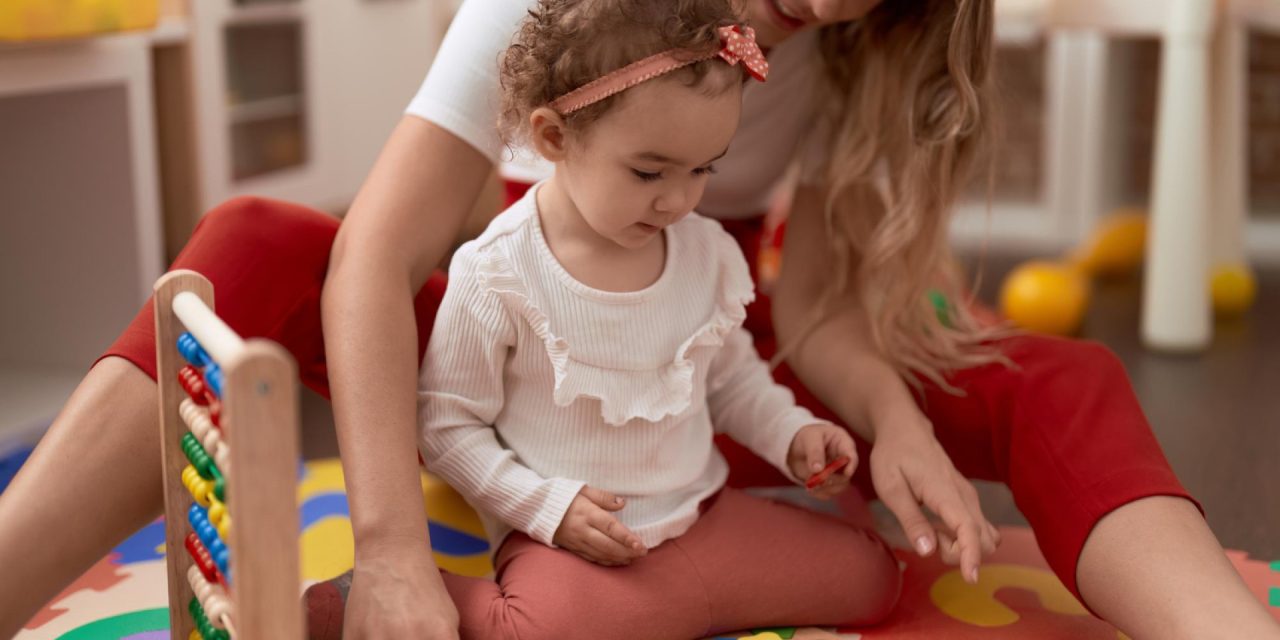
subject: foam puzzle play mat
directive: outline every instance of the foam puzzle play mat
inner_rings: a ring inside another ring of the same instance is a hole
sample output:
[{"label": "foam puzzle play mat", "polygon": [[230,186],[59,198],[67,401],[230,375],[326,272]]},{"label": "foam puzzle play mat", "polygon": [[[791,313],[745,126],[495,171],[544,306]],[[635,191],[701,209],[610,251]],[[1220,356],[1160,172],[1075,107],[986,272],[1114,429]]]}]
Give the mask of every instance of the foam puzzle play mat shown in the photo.
[{"label": "foam puzzle play mat", "polygon": [[[1125,638],[1115,628],[1090,616],[1048,569],[1028,528],[1004,527],[1002,547],[983,565],[979,585],[967,585],[957,571],[933,558],[921,559],[908,552],[899,552],[905,576],[902,598],[893,616],[881,626],[857,629],[782,628],[748,630],[716,638],[768,640],[864,639],[868,640],[1061,639],[1084,640]],[[127,539],[41,610],[18,635],[17,640],[159,640],[169,638],[163,523],[156,521]],[[306,463],[300,469],[301,566],[306,585],[336,576],[353,566],[353,543],[341,469],[337,459]],[[445,569],[460,574],[482,576],[491,572],[487,546],[480,523],[461,497],[437,479],[422,476],[436,561]],[[1255,595],[1271,606],[1272,614],[1280,620],[1280,562],[1269,564],[1234,551],[1229,556]],[[643,638],[642,630],[618,636]]]}]

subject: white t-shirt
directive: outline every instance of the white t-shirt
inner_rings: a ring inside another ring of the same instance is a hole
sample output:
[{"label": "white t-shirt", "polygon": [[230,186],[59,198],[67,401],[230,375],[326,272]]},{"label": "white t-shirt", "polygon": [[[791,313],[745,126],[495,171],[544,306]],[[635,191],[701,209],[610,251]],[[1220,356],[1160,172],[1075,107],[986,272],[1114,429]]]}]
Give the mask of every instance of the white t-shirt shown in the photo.
[{"label": "white t-shirt", "polygon": [[[745,88],[741,123],[727,155],[716,163],[717,173],[711,177],[697,211],[711,217],[725,219],[753,217],[761,214],[769,207],[771,195],[803,141],[809,137],[814,120],[814,93],[820,70],[814,31],[805,31],[790,38],[769,52],[770,72],[767,83],[749,81]],[[429,120],[460,137],[496,163],[500,163],[503,176],[532,183],[551,174],[548,166],[528,150],[505,154],[496,127],[500,97],[498,58],[510,43],[518,25],[533,5],[533,0],[467,0],[458,12],[424,82],[406,112]]]},{"label": "white t-shirt", "polygon": [[742,324],[755,289],[739,247],[717,222],[692,213],[666,229],[667,256],[662,275],[652,285],[635,292],[603,292],[579,282],[559,264],[542,234],[534,186],[519,202],[497,217],[480,237],[461,246],[450,265],[449,282],[425,356],[419,387],[420,445],[428,469],[444,478],[478,510],[495,551],[513,529],[549,546],[569,505],[584,484],[613,492],[628,502],[616,516],[650,548],[683,534],[696,521],[700,502],[724,486],[729,466],[713,443],[713,433],[728,433],[795,481],[786,464],[790,443],[801,428],[819,421],[807,410],[796,405],[790,389],[775,383]]}]

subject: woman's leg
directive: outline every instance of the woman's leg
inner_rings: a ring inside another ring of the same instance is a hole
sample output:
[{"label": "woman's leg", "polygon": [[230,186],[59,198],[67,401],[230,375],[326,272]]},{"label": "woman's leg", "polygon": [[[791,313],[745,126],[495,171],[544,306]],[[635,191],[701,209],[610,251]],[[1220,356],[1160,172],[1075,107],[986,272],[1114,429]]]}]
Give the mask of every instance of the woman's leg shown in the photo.
[{"label": "woman's leg", "polygon": [[726,488],[687,534],[662,544],[627,567],[609,568],[590,563],[568,552],[544,546],[516,533],[500,550],[495,581],[445,574],[446,585],[460,611],[462,639],[562,640],[637,637],[656,640],[687,640],[720,632],[786,624],[839,625],[875,624],[890,612],[899,594],[900,574],[896,559],[875,535],[795,506],[773,503]]},{"label": "woman's leg", "polygon": [[1095,343],[1031,336],[1005,340],[1003,346],[1018,368],[991,365],[958,373],[952,382],[967,394],[956,397],[932,386],[920,401],[944,447],[965,476],[1006,482],[1033,529],[1047,560],[1064,583],[1094,611],[1135,638],[1218,637],[1280,638],[1280,628],[1246,589],[1187,492],[1176,479],[1148,425],[1119,360],[1105,348]]},{"label": "woman's leg", "polygon": [[1080,555],[1077,570],[1078,587],[1084,598],[1098,614],[1135,638],[1186,639],[1223,638],[1280,639],[1280,626],[1248,590],[1200,513],[1188,500],[1158,495],[1128,503],[1103,517],[1091,532]]},{"label": "woman's leg", "polygon": [[[0,497],[0,564],[7,572],[0,585],[0,637],[9,637],[45,603],[126,536],[161,512],[160,462],[155,372],[154,319],[149,301],[123,334],[86,376],[13,482]],[[218,314],[242,335],[271,337],[291,350],[306,384],[325,392],[318,298],[338,222],[329,216],[287,203],[241,197],[207,213],[173,267],[194,269],[213,280]],[[91,489],[101,483],[108,493]]]},{"label": "woman's leg", "polygon": [[160,461],[156,383],[132,364],[120,358],[106,358],[90,370],[38,446],[0,498],[0,563],[6,574],[0,585],[0,638],[11,638],[46,602],[122,540],[157,516],[161,509]]}]

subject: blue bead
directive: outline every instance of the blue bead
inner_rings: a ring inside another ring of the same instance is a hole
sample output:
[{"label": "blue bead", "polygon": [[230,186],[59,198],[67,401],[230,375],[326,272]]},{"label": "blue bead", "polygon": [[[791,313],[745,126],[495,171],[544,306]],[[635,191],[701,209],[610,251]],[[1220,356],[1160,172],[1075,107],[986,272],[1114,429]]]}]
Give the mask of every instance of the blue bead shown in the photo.
[{"label": "blue bead", "polygon": [[215,363],[208,366],[203,372],[207,384],[214,393],[220,398],[222,397],[222,391],[224,380],[224,376],[219,366]]}]

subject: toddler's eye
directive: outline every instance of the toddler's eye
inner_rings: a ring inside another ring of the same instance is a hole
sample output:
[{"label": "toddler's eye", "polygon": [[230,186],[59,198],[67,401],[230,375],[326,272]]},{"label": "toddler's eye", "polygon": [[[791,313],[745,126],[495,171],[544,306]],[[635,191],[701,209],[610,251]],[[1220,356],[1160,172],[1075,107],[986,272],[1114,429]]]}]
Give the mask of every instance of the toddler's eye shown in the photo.
[{"label": "toddler's eye", "polygon": [[643,181],[648,182],[656,181],[661,177],[661,173],[650,173],[641,171],[636,169],[631,169],[632,173],[637,177]]},{"label": "toddler's eye", "polygon": [[692,172],[696,175],[708,175],[718,173],[713,165],[709,165],[704,167],[698,168]]}]

